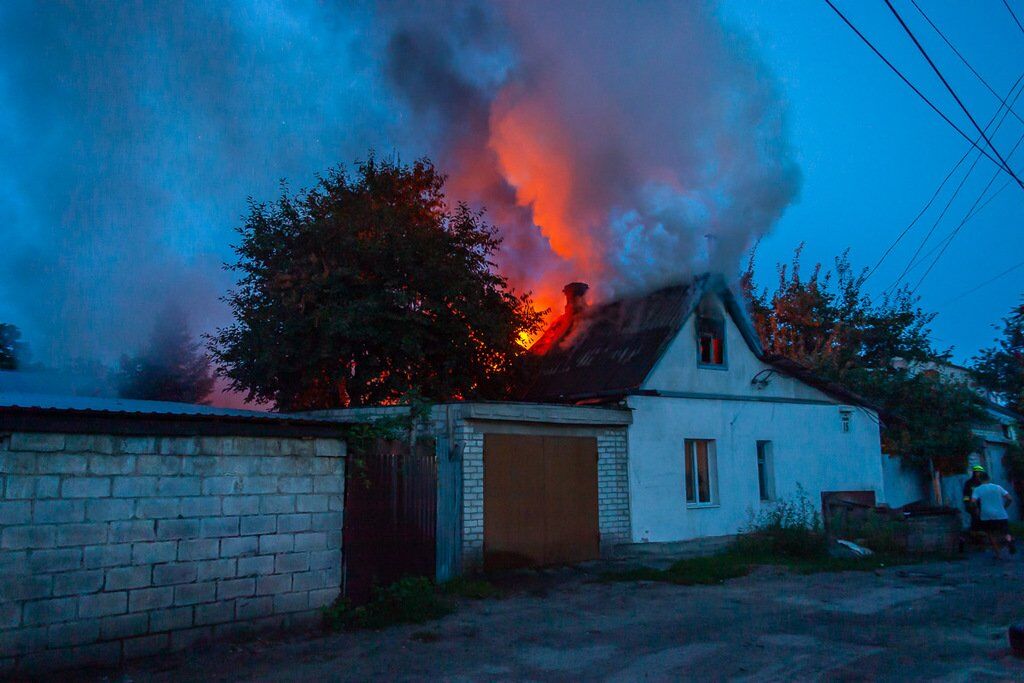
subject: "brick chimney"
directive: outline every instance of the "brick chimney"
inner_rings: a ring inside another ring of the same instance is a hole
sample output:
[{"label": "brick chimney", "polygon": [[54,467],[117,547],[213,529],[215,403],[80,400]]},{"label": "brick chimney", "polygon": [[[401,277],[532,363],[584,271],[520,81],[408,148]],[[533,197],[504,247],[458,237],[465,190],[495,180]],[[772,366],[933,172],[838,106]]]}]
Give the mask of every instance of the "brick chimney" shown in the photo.
[{"label": "brick chimney", "polygon": [[565,286],[562,290],[566,297],[566,301],[564,314],[570,318],[583,311],[587,307],[586,294],[589,289],[589,285],[582,282],[571,282]]}]

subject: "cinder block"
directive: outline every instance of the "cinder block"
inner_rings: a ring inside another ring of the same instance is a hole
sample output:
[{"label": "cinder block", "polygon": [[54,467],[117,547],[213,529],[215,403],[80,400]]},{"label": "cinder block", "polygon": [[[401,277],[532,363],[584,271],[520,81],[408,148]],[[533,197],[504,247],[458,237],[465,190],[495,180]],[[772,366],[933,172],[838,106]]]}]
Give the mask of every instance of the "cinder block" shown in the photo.
[{"label": "cinder block", "polygon": [[157,481],[157,495],[164,496],[196,496],[200,494],[201,488],[201,479],[197,477],[174,476],[170,477],[159,477]]},{"label": "cinder block", "polygon": [[88,470],[91,474],[100,475],[120,475],[129,474],[134,473],[136,464],[134,456],[128,455],[93,455],[88,458]]},{"label": "cinder block", "polygon": [[175,606],[184,606],[213,601],[216,594],[216,582],[209,582],[207,583],[196,583],[174,586],[174,602]]},{"label": "cinder block", "polygon": [[229,600],[240,597],[247,597],[255,595],[255,578],[245,578],[243,579],[234,579],[219,581],[217,588],[217,600],[222,601]]},{"label": "cinder block", "polygon": [[292,574],[277,574],[273,575],[256,577],[256,591],[257,595],[274,595],[286,593],[291,591],[292,579]]},{"label": "cinder block", "polygon": [[294,592],[274,596],[274,612],[278,614],[300,611],[309,609],[309,596],[308,592]]},{"label": "cinder block", "polygon": [[313,590],[309,592],[309,609],[319,609],[327,606],[333,603],[340,594],[340,588],[328,588],[319,590]]},{"label": "cinder block", "polygon": [[[0,503],[0,526],[28,524],[32,521],[32,503],[28,501],[19,501],[15,502],[6,502]],[[36,503],[38,505],[44,503]]]},{"label": "cinder block", "polygon": [[332,578],[330,572],[326,570],[318,570],[314,571],[302,572],[293,574],[293,582],[292,589],[295,591],[306,591],[317,590],[331,587]]},{"label": "cinder block", "polygon": [[291,552],[294,548],[294,536],[290,534],[273,534],[259,537],[259,550],[260,554],[273,554],[287,552]]},{"label": "cinder block", "polygon": [[155,522],[152,520],[141,520],[137,521],[119,521],[111,522],[110,528],[109,539],[111,543],[123,543],[128,542],[151,541],[155,540]]},{"label": "cinder block", "polygon": [[239,532],[239,517],[212,517],[202,519],[201,526],[201,535],[208,538],[213,537],[238,536]]},{"label": "cinder block", "polygon": [[235,618],[238,620],[249,620],[267,616],[273,614],[273,598],[269,596],[265,597],[251,598],[241,598],[236,601],[236,614]]},{"label": "cinder block", "polygon": [[162,519],[157,521],[156,532],[156,537],[161,540],[170,539],[180,539],[195,538],[200,536],[200,523],[199,519],[194,518],[190,519]]},{"label": "cinder block", "polygon": [[296,534],[294,538],[294,550],[301,551],[322,550],[326,548],[327,544],[327,532],[311,532]]},{"label": "cinder block", "polygon": [[173,541],[160,541],[162,542],[142,543],[138,543],[133,546],[132,555],[132,562],[137,565],[146,564],[150,564],[175,561],[177,554],[177,542]]},{"label": "cinder block", "polygon": [[146,566],[113,568],[106,570],[104,588],[107,592],[147,587],[152,584],[152,566]]},{"label": "cinder block", "polygon": [[158,441],[158,452],[162,455],[192,456],[199,452],[199,442],[198,437],[161,437]]},{"label": "cinder block", "polygon": [[214,579],[232,578],[236,576],[236,570],[237,562],[234,558],[209,560],[196,563],[197,569],[198,580],[203,581]]},{"label": "cinder block", "polygon": [[343,493],[343,480],[340,476],[327,475],[314,478],[314,493]]},{"label": "cinder block", "polygon": [[202,495],[231,495],[240,493],[242,489],[242,481],[240,477],[230,476],[208,476],[202,479]]},{"label": "cinder block", "polygon": [[312,478],[307,476],[301,477],[282,477],[279,482],[279,489],[281,493],[288,494],[301,494],[312,493]]},{"label": "cinder block", "polygon": [[159,610],[150,613],[149,618],[149,630],[152,632],[168,631],[187,628],[193,625],[193,608],[190,606]]},{"label": "cinder block", "polygon": [[296,512],[328,512],[328,496],[324,494],[316,494],[314,495],[296,495]]},{"label": "cinder block", "polygon": [[24,605],[22,619],[25,626],[32,626],[57,623],[71,620],[75,618],[77,598],[66,598],[50,599],[28,602]]},{"label": "cinder block", "polygon": [[100,639],[100,620],[92,619],[90,620],[76,620],[49,626],[47,634],[48,648],[55,649],[95,642]]},{"label": "cinder block", "polygon": [[62,434],[14,432],[10,435],[9,448],[12,451],[45,452],[56,452],[65,449],[65,436]]},{"label": "cinder block", "polygon": [[153,437],[145,437],[134,436],[130,437],[125,437],[121,438],[118,444],[117,450],[122,453],[139,454],[153,454],[157,452],[156,439]]},{"label": "cinder block", "polygon": [[62,484],[61,491],[62,498],[96,498],[109,496],[111,491],[111,479],[108,477],[77,477],[65,479]]},{"label": "cinder block", "polygon": [[133,590],[129,592],[129,611],[133,613],[169,607],[174,603],[174,588],[170,586],[163,587],[148,588]]},{"label": "cinder block", "polygon": [[187,497],[182,499],[181,504],[181,514],[185,517],[213,517],[221,515],[221,498],[216,496],[204,496],[200,497]]},{"label": "cinder block", "polygon": [[162,519],[179,517],[181,500],[177,498],[140,498],[136,500],[135,517],[146,519]]},{"label": "cinder block", "polygon": [[272,534],[276,532],[277,528],[277,517],[274,515],[259,515],[255,516],[246,516],[240,518],[240,535],[266,534]]},{"label": "cinder block", "polygon": [[334,439],[318,438],[314,440],[314,452],[317,457],[344,457],[347,455],[346,442],[340,439]]},{"label": "cinder block", "polygon": [[65,438],[65,450],[74,453],[84,453],[109,454],[113,453],[114,445],[114,440],[111,436],[106,435],[67,434]]},{"label": "cinder block", "polygon": [[115,593],[101,593],[83,596],[79,600],[79,618],[100,617],[124,613],[127,608],[127,592],[117,592]]},{"label": "cinder block", "polygon": [[128,565],[131,560],[131,544],[102,544],[104,545],[91,546],[84,548],[84,564],[86,568],[93,568]]},{"label": "cinder block", "polygon": [[91,570],[67,572],[54,575],[53,580],[53,592],[54,596],[82,595],[96,592],[102,589],[104,581],[104,570]]},{"label": "cinder block", "polygon": [[[35,524],[62,524],[80,522],[85,520],[85,500],[41,500],[34,503],[32,517]],[[6,504],[0,504],[0,518],[3,514],[2,506]],[[13,524],[18,522],[10,522]]]},{"label": "cinder block", "polygon": [[171,651],[175,652],[194,647],[196,645],[211,640],[213,636],[213,632],[211,627],[203,627],[190,629],[179,631],[174,631],[170,634],[171,640]]},{"label": "cinder block", "polygon": [[121,476],[115,478],[113,482],[112,495],[116,498],[139,498],[152,497],[156,495],[157,477],[151,476]]},{"label": "cinder block", "polygon": [[301,572],[308,571],[309,567],[309,553],[301,552],[303,553],[289,553],[279,554],[275,556],[275,571],[278,573],[293,572]]},{"label": "cinder block", "polygon": [[235,603],[233,600],[199,605],[195,606],[194,623],[197,625],[205,625],[221,623],[232,621],[235,617]]},{"label": "cinder block", "polygon": [[278,516],[278,533],[291,533],[308,531],[311,526],[311,515],[308,513],[299,513],[297,514],[283,514]]},{"label": "cinder block", "polygon": [[193,562],[177,562],[158,565],[153,568],[153,583],[158,586],[172,584],[179,584],[193,582],[197,580],[197,565]]},{"label": "cinder block", "polygon": [[342,526],[342,512],[329,512],[327,513],[315,513],[311,515],[311,530],[318,531],[328,531],[341,530]]},{"label": "cinder block", "polygon": [[274,476],[249,476],[242,479],[242,493],[249,494],[270,494],[277,493],[278,487],[278,478]]},{"label": "cinder block", "polygon": [[189,475],[208,476],[217,473],[217,457],[205,455],[195,455],[182,460],[182,475]]},{"label": "cinder block", "polygon": [[265,575],[272,574],[274,570],[274,558],[271,556],[255,556],[253,557],[242,557],[238,559],[237,566],[237,577],[243,577]]},{"label": "cinder block", "polygon": [[266,514],[291,513],[295,511],[295,495],[268,495],[260,497],[260,513]]},{"label": "cinder block", "polygon": [[252,555],[256,553],[258,549],[258,537],[254,536],[240,536],[242,537],[224,538],[221,541],[220,557],[235,557],[245,555]]},{"label": "cinder block", "polygon": [[203,560],[219,557],[219,540],[215,538],[207,539],[183,540],[179,542],[177,560],[182,561]]},{"label": "cinder block", "polygon": [[6,483],[5,498],[10,500],[13,499],[30,499],[35,497],[36,476],[10,475],[6,476]]},{"label": "cinder block", "polygon": [[168,633],[158,634],[128,639],[123,642],[123,656],[126,658],[132,658],[150,656],[166,651],[170,649],[170,638]]},{"label": "cinder block", "polygon": [[129,500],[108,499],[86,500],[86,520],[93,522],[120,521],[132,519],[133,503]]},{"label": "cinder block", "polygon": [[38,456],[33,453],[22,453],[0,452],[0,473],[13,474],[31,474],[36,472]]},{"label": "cinder block", "polygon": [[29,562],[30,571],[37,573],[48,573],[79,569],[82,568],[82,560],[83,554],[81,548],[64,548],[66,549],[37,550],[30,553]]},{"label": "cinder block", "polygon": [[61,547],[100,544],[107,542],[108,525],[104,523],[89,523],[87,524],[65,524],[57,526],[57,534],[56,545]]},{"label": "cinder block", "polygon": [[149,475],[165,475],[167,476],[180,474],[182,467],[182,458],[173,454],[169,455],[137,455],[137,469],[140,474]]},{"label": "cinder block", "polygon": [[106,639],[121,639],[146,634],[148,630],[148,614],[125,614],[117,616],[103,618],[100,622],[101,638]]},{"label": "cinder block", "polygon": [[55,526],[40,526],[31,525],[27,526],[5,527],[0,535],[0,548],[7,550],[52,548],[55,544],[56,536]]},{"label": "cinder block", "polygon": [[326,569],[335,566],[340,566],[341,556],[339,550],[327,550],[325,551],[315,551],[309,553],[309,564],[311,570],[320,569]]},{"label": "cinder block", "polygon": [[259,496],[248,496],[235,495],[223,497],[222,502],[223,515],[251,515],[258,514],[259,510]]},{"label": "cinder block", "polygon": [[22,603],[18,602],[4,602],[0,604],[0,629],[4,629],[15,628],[21,624]]},{"label": "cinder block", "polygon": [[38,650],[46,649],[47,643],[47,627],[40,626],[32,628],[22,628],[6,631],[0,631],[0,651],[6,656],[15,656]]}]

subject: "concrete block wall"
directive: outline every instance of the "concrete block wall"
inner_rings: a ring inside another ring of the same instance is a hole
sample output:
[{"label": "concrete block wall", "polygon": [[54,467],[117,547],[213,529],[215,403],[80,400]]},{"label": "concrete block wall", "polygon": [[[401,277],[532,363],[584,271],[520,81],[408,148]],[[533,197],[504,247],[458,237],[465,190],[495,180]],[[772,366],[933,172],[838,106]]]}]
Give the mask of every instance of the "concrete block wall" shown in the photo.
[{"label": "concrete block wall", "polygon": [[331,439],[206,437],[128,437],[18,432],[0,436],[0,653],[0,672],[31,672],[60,667],[115,663],[124,658],[182,649],[202,640],[240,635],[256,629],[284,627],[317,619],[319,610],[339,594],[345,442]]},{"label": "concrete block wall", "polygon": [[625,428],[605,429],[597,438],[598,452],[599,525],[601,536],[601,544],[604,549],[631,542],[627,433]]}]

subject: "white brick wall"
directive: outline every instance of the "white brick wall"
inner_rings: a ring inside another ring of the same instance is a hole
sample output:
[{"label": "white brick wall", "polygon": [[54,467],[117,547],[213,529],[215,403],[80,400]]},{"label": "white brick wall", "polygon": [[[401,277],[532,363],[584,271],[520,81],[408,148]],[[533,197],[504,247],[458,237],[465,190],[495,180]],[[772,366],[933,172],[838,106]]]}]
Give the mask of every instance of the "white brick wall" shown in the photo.
[{"label": "white brick wall", "polygon": [[0,673],[115,662],[119,659],[181,649],[198,641],[315,619],[319,609],[339,594],[345,444],[333,439],[203,437],[188,438],[14,433],[0,440],[0,633]]}]

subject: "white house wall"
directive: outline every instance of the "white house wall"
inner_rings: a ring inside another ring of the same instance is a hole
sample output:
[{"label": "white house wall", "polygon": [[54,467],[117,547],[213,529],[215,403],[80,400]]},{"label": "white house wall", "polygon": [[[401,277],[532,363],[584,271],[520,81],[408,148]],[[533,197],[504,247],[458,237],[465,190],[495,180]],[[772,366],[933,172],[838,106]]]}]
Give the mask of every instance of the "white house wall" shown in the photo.
[{"label": "white house wall", "polygon": [[[793,498],[800,483],[814,506],[819,509],[822,491],[874,490],[879,501],[884,499],[878,428],[873,416],[856,409],[851,416],[850,432],[842,433],[839,405],[802,404],[635,396],[627,400],[634,413],[628,436],[632,532],[633,542],[667,542],[732,534],[741,530],[761,507],[757,472],[756,441],[771,441],[776,497]],[[714,439],[717,456],[718,504],[711,507],[688,507],[685,498],[684,441],[690,439]]]}]

